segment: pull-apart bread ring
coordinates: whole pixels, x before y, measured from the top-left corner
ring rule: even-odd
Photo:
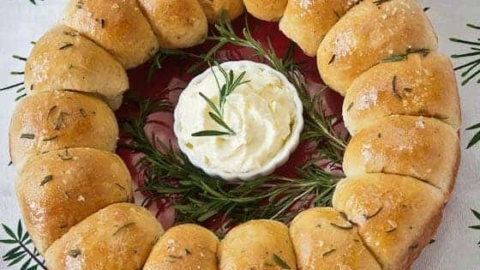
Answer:
[[[253,269],[296,269],[296,263],[294,251],[288,232],[288,227],[278,221],[268,220],[253,220],[242,224],[232,229],[221,242],[218,251],[219,265],[219,269],[224,270]],[[287,264],[288,268],[282,265]],[[279,266],[279,261],[283,262]]]
[[[128,203],[117,203],[109,206],[93,214],[72,228],[48,249],[45,255],[48,268],[56,270],[63,269],[80,269],[111,270],[115,269],[128,270],[137,270],[142,268],[152,248],[163,233],[163,229],[153,215],[145,208]]]
[[[217,270],[217,250],[219,243],[217,236],[207,229],[195,224],[183,224],[171,228],[164,234],[154,247],[145,264],[142,270],[196,270],[200,269]]]
[[[11,120],[9,137],[10,141],[10,153],[13,164],[18,168],[22,167],[25,160],[28,156],[41,154],[46,152],[68,148],[87,147],[113,152],[116,148],[119,130],[115,116],[109,107],[102,101],[94,97],[78,93],[65,91],[50,91],[27,96],[18,103]]]
[[[69,2],[62,22],[66,25],[74,29],[97,43],[113,55],[122,65],[126,69],[133,68],[147,61],[158,50],[159,46],[157,39],[147,19],[143,14],[136,0],[70,0]]]
[[[130,201],[132,197],[131,178],[128,170],[122,160],[116,154],[89,148],[74,148],[54,151],[41,155],[30,157],[27,162],[29,166],[25,166],[19,171],[16,181],[16,191],[23,217],[30,236],[42,255],[50,245],[64,234],[73,226],[97,211],[111,204]]]
[[[364,73],[355,80],[348,90],[343,105],[343,117],[346,126],[351,134],[355,134],[361,129],[389,115],[405,115],[434,117],[449,124],[457,130],[460,126],[461,118],[459,96],[455,76],[452,65],[447,56],[436,52],[432,52],[425,56],[418,54],[413,54],[400,58],[394,62],[379,64]]]
[[[415,0],[395,0],[383,2],[379,1],[365,0],[354,7],[333,26],[319,46],[317,57],[318,67],[323,80],[329,86],[344,96],[352,82],[364,72],[383,60],[393,56],[400,55],[419,49],[433,51],[437,49],[437,37],[429,20],[421,8]]]
[[[345,213],[349,220],[358,226],[358,232],[363,242],[375,256],[384,270],[401,270],[408,269],[424,247],[430,242],[441,220],[445,199],[441,190],[428,184],[413,178],[403,176],[384,174],[367,174],[342,180],[338,185],[333,197],[333,207],[339,211]]]
[[[259,19],[267,21],[279,21],[282,16],[283,16],[288,0],[243,0],[245,6],[249,14]]]
[[[89,93],[96,95],[102,98],[115,110],[120,107],[123,93],[129,88],[129,84],[127,75],[121,64],[106,51],[87,38],[82,36],[76,31],[68,27],[61,25],[57,25],[37,41],[27,61],[25,69],[25,85],[26,89],[29,94],[47,91],[58,90],[71,90]]]
[[[313,208],[300,213],[292,222],[289,230],[297,258],[297,265],[298,269],[307,270],[329,270],[333,269],[378,270],[382,269],[374,257],[364,245],[355,226],[347,220],[345,216],[332,208]]]
[[[200,4],[197,0],[139,0],[139,3],[150,22],[159,42],[160,47],[165,48],[186,48],[194,46],[204,42],[207,36],[208,30],[208,24],[206,16]]]
[[[244,0],[198,0],[202,6],[208,20],[208,22],[212,24],[218,21],[223,11],[225,11],[228,15],[231,20],[235,19],[242,15],[245,11],[245,7],[243,1]]]
[[[289,0],[283,16],[279,24],[280,30],[289,38],[293,41],[303,50],[305,54],[312,57],[316,55],[321,42],[328,32],[340,19],[357,1],[337,0],[313,0],[309,1],[301,0]]]
[[[377,121],[353,136],[345,152],[343,166],[344,172],[348,177],[361,175],[365,173],[382,173],[404,175],[424,181],[442,190],[446,194],[446,200],[453,189],[460,159],[459,139],[455,130],[450,126],[434,118],[407,116],[391,116]]]

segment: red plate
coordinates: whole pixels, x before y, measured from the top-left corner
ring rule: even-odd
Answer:
[[[130,83],[130,91],[139,95],[156,99],[160,97],[167,97],[175,104],[180,93],[194,76],[187,71],[196,61],[178,57],[169,57],[162,65],[162,69],[158,70],[148,83],[147,79],[150,67],[150,62],[128,72]],[[233,25],[238,35],[242,37],[241,33],[247,22],[252,36],[260,42],[267,48],[269,39],[278,56],[282,57],[292,42],[278,30],[278,23],[271,23],[258,20],[247,15],[234,21]],[[149,123],[145,128],[148,134],[153,134],[165,142],[171,142],[175,147],[176,143],[172,128],[173,114],[161,112],[149,116]],[[297,63],[301,63],[301,70],[312,93],[323,89],[324,85],[318,73],[315,58],[311,58],[303,54],[299,48],[295,46],[294,58]],[[217,58],[222,61],[233,60],[246,60],[259,61],[258,57],[253,57],[253,50],[226,44],[217,54]],[[309,158],[306,152],[306,146],[301,144],[291,156],[288,162],[274,173],[283,176],[295,177],[295,168],[305,163]],[[116,151],[126,163],[133,177],[136,186],[142,186],[144,182],[143,174],[134,167],[136,163],[142,155],[120,148]],[[173,225],[175,216],[174,210],[165,202],[158,202],[148,207],[155,214],[166,230]],[[324,94],[326,114],[340,114],[343,98],[328,88]],[[195,48],[188,50],[197,54],[206,53],[215,43],[209,41]],[[128,105],[124,105],[117,113],[117,118],[123,118],[135,113]],[[141,204],[146,195],[136,191],[135,202]],[[218,228],[218,224],[210,222],[205,225],[211,229]],[[121,138],[124,143],[127,138]]]

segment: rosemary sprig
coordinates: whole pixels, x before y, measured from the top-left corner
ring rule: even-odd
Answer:
[[[470,50],[469,52],[461,54],[455,54],[450,57],[457,59],[463,58],[468,59],[473,59],[473,60],[455,68],[456,71],[461,70],[465,70],[461,73],[461,77],[465,79],[462,81],[462,85],[465,85],[471,81],[471,80],[480,75],[480,41],[471,41],[463,39],[455,38],[450,38],[451,41],[458,43],[464,44],[469,46]],[[467,27],[478,30],[480,30],[480,26],[478,26],[471,24],[467,24]],[[476,83],[480,83],[480,79],[478,79]]]
[[[0,87],[0,91],[2,91],[14,89],[16,88],[16,92],[18,95],[15,99],[16,102],[26,96],[24,82],[20,82],[1,88]],[[27,60],[27,58],[16,55],[12,55],[12,58],[16,60],[25,61]],[[13,75],[24,75],[24,72],[22,71],[11,71],[10,74]]]
[[[176,222],[203,222],[215,216],[219,217],[223,220],[221,231],[237,223],[253,219],[270,218],[288,222],[295,216],[288,211],[293,206],[304,208],[311,206],[330,205],[331,197],[337,181],[341,177],[327,172],[313,164],[309,164],[299,170],[300,178],[289,178],[273,176],[262,177],[245,182],[230,183],[218,178],[211,177],[192,164],[184,154],[168,146],[157,138],[148,136],[145,131],[144,127],[147,123],[147,116],[157,110],[171,110],[166,101],[154,102],[143,100],[138,103],[140,108],[140,117],[123,122],[123,131],[133,140],[124,146],[144,154],[144,156],[137,165],[145,174],[146,184],[138,190],[151,193],[144,203],[146,205],[157,200],[167,200],[177,211]]]
[[[476,218],[480,221],[480,213],[472,209],[471,210],[472,212]],[[480,230],[480,225],[472,225],[474,226],[469,226],[470,229],[479,230]],[[480,247],[480,241],[476,244]]]
[[[462,39],[454,38],[450,38],[451,41],[462,44],[468,45],[471,51],[463,54],[455,54],[450,57],[457,59],[463,58],[467,59],[468,58],[472,60],[455,68],[455,71],[463,70],[461,77],[463,78],[462,85],[463,86],[467,84],[474,79],[480,75],[480,40],[476,41],[477,40],[471,41]],[[466,149],[468,149],[480,142],[480,130],[477,131],[477,132],[470,141]],[[476,130],[480,128],[480,123],[472,126],[466,129],[468,130]],[[478,26],[471,24],[467,24],[467,27],[477,30],[480,30],[480,26]],[[480,83],[480,78],[475,82]]]
[[[467,147],[467,149],[471,148],[479,142],[480,142],[480,123],[477,124],[472,126],[466,129],[469,131],[472,130],[477,130],[477,132],[470,141]]]
[[[219,91],[219,104],[218,106],[210,99],[200,92],[199,94],[207,103],[211,108],[214,112],[209,112],[209,117],[213,120],[219,125],[227,130],[229,132],[214,130],[206,130],[198,132],[191,134],[195,137],[210,136],[236,135],[235,131],[225,122],[223,118],[224,112],[224,108],[228,97],[235,89],[241,85],[248,83],[250,81],[243,80],[247,72],[242,72],[236,79],[232,70],[228,73],[221,65],[217,65],[217,67],[223,76],[225,80],[225,84],[221,86],[217,77],[214,70],[211,68],[213,74],[215,78]]]
[[[7,266],[9,267],[14,265],[21,264],[21,267],[18,269],[29,269],[33,270],[40,269],[47,269],[45,265],[45,261],[41,257],[37,249],[34,247],[27,231],[23,229],[21,221],[19,219],[17,227],[16,235],[13,230],[4,224],[2,224],[3,230],[7,234],[8,238],[0,240],[0,243],[13,246],[7,253],[2,256],[3,262],[8,263]]]

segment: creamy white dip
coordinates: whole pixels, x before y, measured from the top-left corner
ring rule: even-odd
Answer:
[[[233,70],[236,79],[242,72],[246,72],[244,79],[245,83],[235,88],[227,98],[224,106],[223,119],[228,126],[234,131],[235,135],[196,137],[191,135],[197,132],[205,130],[227,131],[208,115],[214,111],[200,95],[202,93],[218,106],[220,92],[215,77],[216,76],[221,87],[226,81],[218,67],[212,67],[194,79],[181,94],[175,110],[175,117],[174,130],[181,149],[195,165],[212,175],[218,175],[226,179],[247,179],[259,174],[271,173],[275,167],[286,161],[289,155],[298,144],[299,135],[303,127],[302,105],[295,88],[283,75],[268,66],[249,61],[226,62],[221,65],[227,73]]]

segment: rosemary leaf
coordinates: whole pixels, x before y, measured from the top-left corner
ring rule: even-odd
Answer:
[[[276,254],[273,254],[273,260],[277,266],[279,266],[283,269],[281,270],[285,269],[290,270],[291,268],[283,259]]]
[[[229,134],[231,133],[227,132],[212,130],[206,130],[202,131],[191,134],[192,137],[203,137],[214,136],[218,136],[231,135]]]

